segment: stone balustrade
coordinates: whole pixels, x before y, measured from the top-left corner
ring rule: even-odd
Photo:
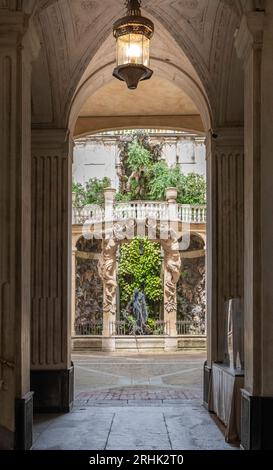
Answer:
[[[193,205],[195,206],[175,204],[176,208],[174,213],[170,210],[171,206],[168,202],[140,201],[131,201],[133,202],[117,203],[113,206],[113,220],[116,221],[129,219],[142,220],[146,218],[161,220],[175,219],[185,223],[206,224],[207,209],[206,205]],[[105,212],[104,208],[94,205],[89,205],[82,208],[73,207],[73,225],[83,225],[85,222],[96,223],[104,221],[105,217]]]

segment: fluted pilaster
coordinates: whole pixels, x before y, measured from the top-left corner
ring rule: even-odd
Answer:
[[[31,415],[31,402],[29,373],[30,327],[30,237],[31,224],[30,197],[30,167],[31,163],[30,150],[31,128],[31,62],[37,56],[39,48],[35,31],[28,29],[28,19],[23,13],[9,10],[7,2],[2,2],[0,10],[0,123],[0,156],[1,162],[0,183],[0,350],[0,448],[30,448],[32,438],[30,420],[20,438],[16,434],[16,429],[24,423],[17,421],[17,411],[21,412],[27,402],[30,404],[28,410]]]
[[[207,164],[208,170],[208,212],[207,227],[208,233],[207,246],[208,250],[207,267],[207,299],[208,329],[208,354],[209,362],[224,361],[226,326],[225,302],[232,298],[243,298],[244,232],[243,224],[244,218],[244,193],[243,188],[244,166],[244,153],[243,128],[220,128],[215,131],[215,138],[208,138],[208,160]]]
[[[31,271],[32,313],[31,325],[32,329],[31,366],[34,370],[60,369],[70,367],[70,340],[71,324],[70,320],[71,292],[70,282],[71,272],[71,185],[72,151],[71,141],[66,130],[34,130],[32,141],[32,267]]]

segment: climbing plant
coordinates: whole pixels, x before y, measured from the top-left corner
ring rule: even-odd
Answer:
[[[91,179],[83,185],[79,183],[73,182],[72,187],[72,192],[75,193],[75,201],[74,205],[79,208],[89,204],[94,204],[103,205],[104,201],[104,189],[111,185],[111,180],[106,177],[101,180],[95,178]]]
[[[137,237],[132,240],[130,244],[125,244],[121,246],[119,265],[118,272],[118,277],[120,289],[121,308],[125,308],[128,302],[131,298],[135,289],[144,290],[148,304],[160,301],[163,297],[163,284],[160,276],[161,272],[161,249],[159,244],[150,241],[145,237]]]

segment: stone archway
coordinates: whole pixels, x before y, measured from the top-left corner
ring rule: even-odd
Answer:
[[[32,385],[38,405],[42,408],[69,411],[71,404],[71,360],[69,344],[69,303],[70,241],[68,232],[71,212],[69,193],[72,160],[67,119],[72,97],[88,60],[96,50],[96,44],[91,41],[90,31],[95,31],[90,24],[75,30],[76,36],[65,34],[62,5],[56,10],[46,10],[36,19],[44,54],[35,65],[33,74],[32,197],[30,191],[31,54],[39,49],[39,42],[28,22],[29,18],[18,14],[23,2],[2,2],[0,10],[3,15],[1,52],[5,65],[1,98],[5,104],[5,113],[1,115],[4,137],[1,141],[2,171],[0,177],[0,187],[6,189],[4,202],[1,206],[1,219],[6,221],[1,232],[2,251],[1,256],[1,303],[5,308],[1,313],[9,331],[16,331],[16,342],[4,344],[1,356],[1,369],[5,370],[1,378],[1,394],[6,412],[1,422],[9,447],[14,447],[15,421],[15,401],[20,420],[32,398],[29,392],[29,324],[32,311]],[[242,83],[226,73],[226,67],[232,72],[239,69],[227,66],[237,58],[232,39],[239,21],[227,23],[227,10],[219,9],[213,20],[215,36],[206,38],[200,52],[196,46],[201,30],[185,19],[178,7],[177,21],[173,24],[178,41],[199,65],[199,78],[205,88],[210,90],[209,107],[212,111],[213,132],[208,136],[208,203],[209,207],[207,247],[208,253],[209,352],[205,384],[209,384],[212,364],[223,360],[224,348],[224,300],[233,293],[242,295],[243,269],[240,259],[244,249],[243,220],[243,164],[244,142],[242,124],[242,109],[235,98],[243,89]],[[246,202],[247,216],[245,221],[246,243],[248,250],[245,267],[247,306],[247,333],[251,339],[246,361],[246,385],[248,392],[244,394],[244,424],[246,428],[256,404],[260,405],[261,399],[272,395],[272,374],[268,368],[272,331],[268,327],[271,311],[270,276],[265,276],[271,269],[271,231],[267,221],[270,205],[271,188],[270,184],[271,164],[268,154],[271,144],[267,105],[272,99],[266,79],[270,73],[272,11],[267,1],[268,22],[264,23],[263,2],[243,2],[251,12],[244,17],[236,40],[238,55],[244,59],[246,135],[246,160],[252,176],[245,176],[245,186],[250,197]],[[94,46],[85,52],[78,50],[84,57],[68,60],[67,39]],[[30,297],[30,209],[32,201],[32,292]],[[253,446],[253,429],[247,429],[242,443],[246,447]],[[260,120],[265,128],[266,143],[261,145]],[[20,447],[29,446],[29,440],[22,435]],[[70,70],[75,70],[73,85],[68,79]],[[109,17],[102,36],[112,25]],[[38,83],[43,85],[45,92],[39,93]],[[208,387],[205,387],[205,401],[208,401]],[[10,33],[10,47],[5,41]],[[241,85],[234,92],[233,83]],[[184,44],[184,38],[193,40]],[[19,229],[15,237],[15,224]],[[262,349],[264,361],[259,356]],[[52,75],[57,78],[50,83]],[[53,332],[53,320],[56,326]]]
[[[126,236],[127,222],[125,219],[122,223],[111,221],[106,223],[113,227],[102,231],[102,251],[99,263],[99,274],[103,282],[103,329],[102,348],[106,351],[115,351],[115,339],[112,334],[111,326],[116,320],[117,307],[116,303],[117,297],[117,255],[118,247],[123,243],[129,243],[133,239]],[[181,234],[177,234],[173,229],[168,229],[167,237],[165,229],[165,239],[155,238],[151,240],[161,245],[164,252],[164,320],[167,326],[167,336],[165,340],[165,350],[177,350],[176,331],[176,316],[177,310],[176,289],[176,285],[180,276],[181,259],[179,245],[179,238],[181,238]],[[149,221],[141,221],[142,226],[149,227]]]
[[[209,349],[209,364],[221,358],[222,350],[218,343],[218,337],[222,337],[222,331],[221,327],[223,319],[222,300],[222,279],[226,273],[221,272],[218,277],[219,266],[218,259],[215,260],[218,231],[215,214],[221,219],[219,225],[225,220],[226,215],[223,211],[222,202],[226,207],[230,206],[232,189],[225,185],[221,178],[222,173],[228,178],[236,172],[236,164],[240,169],[242,155],[241,148],[241,143],[236,142],[238,128],[221,128],[223,120],[217,121],[217,116],[212,113],[212,106],[205,93],[192,77],[186,74],[176,65],[163,63],[155,58],[158,71],[163,74],[171,70],[173,79],[182,86],[188,87],[189,93],[197,97],[199,110],[203,118],[205,130],[209,132],[212,126],[212,122],[219,125],[220,140],[212,144],[208,157],[209,188],[208,203],[210,207],[209,218],[210,231],[208,235],[208,248],[210,257],[209,272],[211,282],[209,286],[210,295],[209,299],[210,309]],[[170,291],[167,296],[169,303],[173,305],[174,287],[172,283],[176,275],[169,267],[178,260],[169,260],[167,277]],[[109,73],[112,66],[111,62],[97,69],[91,78],[95,75],[98,80],[97,86],[105,80],[105,74]],[[72,129],[77,115],[77,107],[80,103],[79,94],[75,94],[75,101],[70,100],[70,122]],[[232,181],[235,196],[239,198],[231,203],[237,208],[240,203],[239,195],[242,184],[238,177],[238,181]],[[108,296],[115,290],[112,278],[114,266],[109,265],[110,272],[106,276],[109,289]],[[227,238],[222,234],[223,252],[226,257],[229,253],[229,241],[230,231]],[[59,141],[54,148],[55,154],[62,155],[63,151]],[[213,185],[217,186],[217,190],[222,199],[215,198],[215,189]],[[233,268],[229,266],[228,278],[232,278]],[[60,194],[64,194],[68,188],[60,188]],[[43,143],[45,149],[48,141],[47,137]],[[237,252],[233,252],[233,259],[237,258]],[[220,281],[219,288],[216,282],[216,276]],[[81,92],[85,85],[79,84]],[[235,158],[229,158],[231,155],[239,158],[234,162]],[[208,145],[212,142],[208,134]],[[66,200],[66,209],[70,210]],[[215,74],[217,75],[217,68],[215,64]],[[237,234],[241,235],[239,227]],[[116,250],[113,246],[108,249]],[[61,230],[66,231],[64,225]],[[66,360],[70,357],[68,353]],[[208,367],[208,376],[210,369]]]

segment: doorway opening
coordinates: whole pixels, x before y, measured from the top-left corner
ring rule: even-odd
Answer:
[[[156,128],[152,129],[135,129],[111,130],[79,137],[75,143],[73,173],[72,276],[72,348],[76,370],[76,403],[83,404],[113,400],[122,404],[137,401],[163,403],[168,400],[202,399],[202,370],[206,352],[206,296],[205,267],[206,245],[206,170],[204,137],[198,133],[180,130]],[[112,253],[112,262],[103,252],[106,241],[98,235],[100,230],[104,231],[104,218],[107,211],[113,217],[107,221],[122,227],[126,224],[126,235],[116,243]],[[167,220],[181,232],[169,247],[163,227]],[[109,288],[100,270],[108,263],[110,274],[115,276],[116,289]],[[107,295],[110,295],[111,311],[106,308]],[[176,189],[175,195],[169,190]]]

